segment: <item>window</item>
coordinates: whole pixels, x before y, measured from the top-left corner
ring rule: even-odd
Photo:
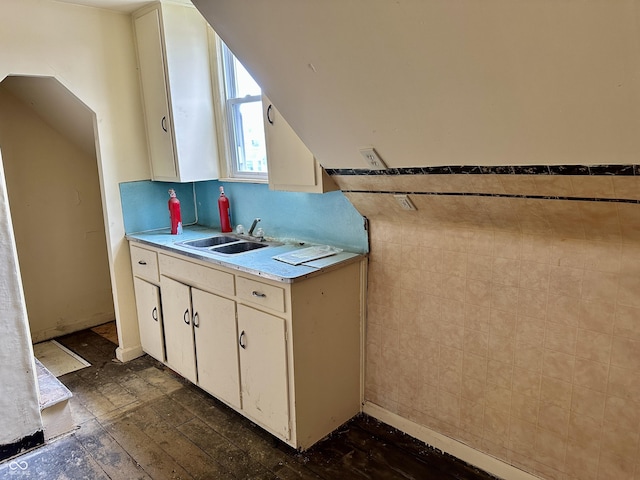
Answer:
[[[264,127],[262,113],[261,88],[223,42],[221,42],[223,79],[225,100],[226,129],[229,155],[229,177],[266,180],[267,176],[267,163]]]

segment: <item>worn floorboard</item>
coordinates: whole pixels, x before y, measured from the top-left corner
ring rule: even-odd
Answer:
[[[40,448],[0,464],[0,478],[63,480],[89,479],[94,480],[165,480],[227,480],[244,479],[267,480],[403,479],[430,480],[488,480],[494,478],[374,419],[363,415],[357,417],[305,452],[296,451],[150,357],[144,356],[125,364],[115,361],[115,343],[89,329],[56,339],[91,363],[90,367],[59,377],[75,395],[71,401],[71,411],[79,429]]]

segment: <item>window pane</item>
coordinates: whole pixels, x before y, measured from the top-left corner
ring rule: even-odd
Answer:
[[[229,166],[229,176],[243,178],[251,178],[265,180],[267,176],[266,147],[264,135],[264,129],[261,96],[261,89],[248,72],[223,42],[222,46],[223,74],[226,96],[227,135],[230,151]]]
[[[255,102],[238,103],[232,104],[232,112],[235,135],[235,144],[237,164],[236,167],[238,172],[251,173],[267,173],[266,150],[264,136],[264,126],[262,116],[262,105],[261,101],[253,101]]]
[[[234,56],[234,66],[236,77],[236,96],[240,98],[250,95],[261,95],[261,89],[251,76],[238,60]]]

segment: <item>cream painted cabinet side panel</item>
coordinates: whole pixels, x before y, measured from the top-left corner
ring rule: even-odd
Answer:
[[[361,280],[365,263],[352,263],[341,268],[292,284],[292,328],[290,333],[293,355],[291,362],[295,367],[295,382],[293,395],[295,400],[296,443],[303,448],[309,447],[358,413],[361,407],[360,383],[361,335],[361,300],[362,291]]]
[[[191,305],[190,287],[167,277],[162,276],[161,280],[162,296],[162,307],[164,319],[164,326],[166,350],[166,362],[168,366],[192,382],[197,384],[197,380]]]
[[[279,190],[318,193],[338,189],[333,181],[322,169],[313,155],[284,118],[265,95],[263,101],[265,130],[267,153],[269,184],[270,189]]]
[[[138,318],[138,323],[141,342],[143,350],[148,354],[160,361],[164,363],[164,352],[163,331],[160,300],[160,290],[157,286],[135,277],[134,280],[134,286]]]
[[[258,423],[260,423],[285,440],[290,436],[287,356],[285,330],[285,320],[243,305],[238,305],[238,319],[241,387],[243,411]]]
[[[236,408],[241,409],[238,349],[237,342],[236,305],[234,301],[196,289],[192,289],[193,318],[199,386],[208,392]]]
[[[143,102],[147,131],[149,152],[151,159],[152,174],[154,178],[176,178],[178,173],[176,169],[172,137],[172,124],[168,109],[169,102],[165,72],[163,45],[160,23],[160,13],[158,9],[154,9],[143,15],[134,19],[138,52],[139,72],[141,78]]]

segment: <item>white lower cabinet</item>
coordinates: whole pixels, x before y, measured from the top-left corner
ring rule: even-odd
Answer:
[[[162,289],[162,305],[165,316],[166,362],[168,366],[208,392],[236,408],[241,408],[238,357],[236,342],[237,336],[235,302],[205,291],[194,288],[163,275],[161,279]]]
[[[162,304],[164,320],[164,328],[166,348],[166,362],[168,366],[192,382],[197,384],[196,359],[194,345],[194,334],[192,324],[191,297],[191,287],[163,276],[161,280],[162,296]]]
[[[156,251],[140,247],[132,243],[130,247],[132,266],[132,271],[134,275],[134,288],[139,331],[142,349],[148,354],[161,362],[165,362],[163,321],[160,297],[158,256]]]
[[[236,306],[235,301],[196,289],[192,289],[192,297],[194,316],[195,345],[198,373],[198,383],[200,387],[237,409],[241,408],[239,367],[238,360],[236,312]]]
[[[238,305],[238,326],[239,332],[241,392],[244,412],[285,439],[289,439],[289,415],[285,320],[244,305]]]
[[[134,277],[134,286],[141,344],[144,351],[158,360],[165,361],[162,319],[162,313],[160,299],[160,287],[139,278]]]
[[[132,262],[143,261],[148,266],[157,259],[162,314],[158,323],[165,330],[153,330],[154,317],[148,311],[159,307],[157,286],[135,277],[140,329],[145,351],[162,360],[171,368],[294,448],[306,449],[358,413],[361,408],[361,318],[363,261],[355,261],[291,283],[279,282],[148,246],[132,246]],[[141,269],[137,263],[137,268],[151,279],[155,273],[154,268]],[[148,330],[155,333],[143,335]]]

